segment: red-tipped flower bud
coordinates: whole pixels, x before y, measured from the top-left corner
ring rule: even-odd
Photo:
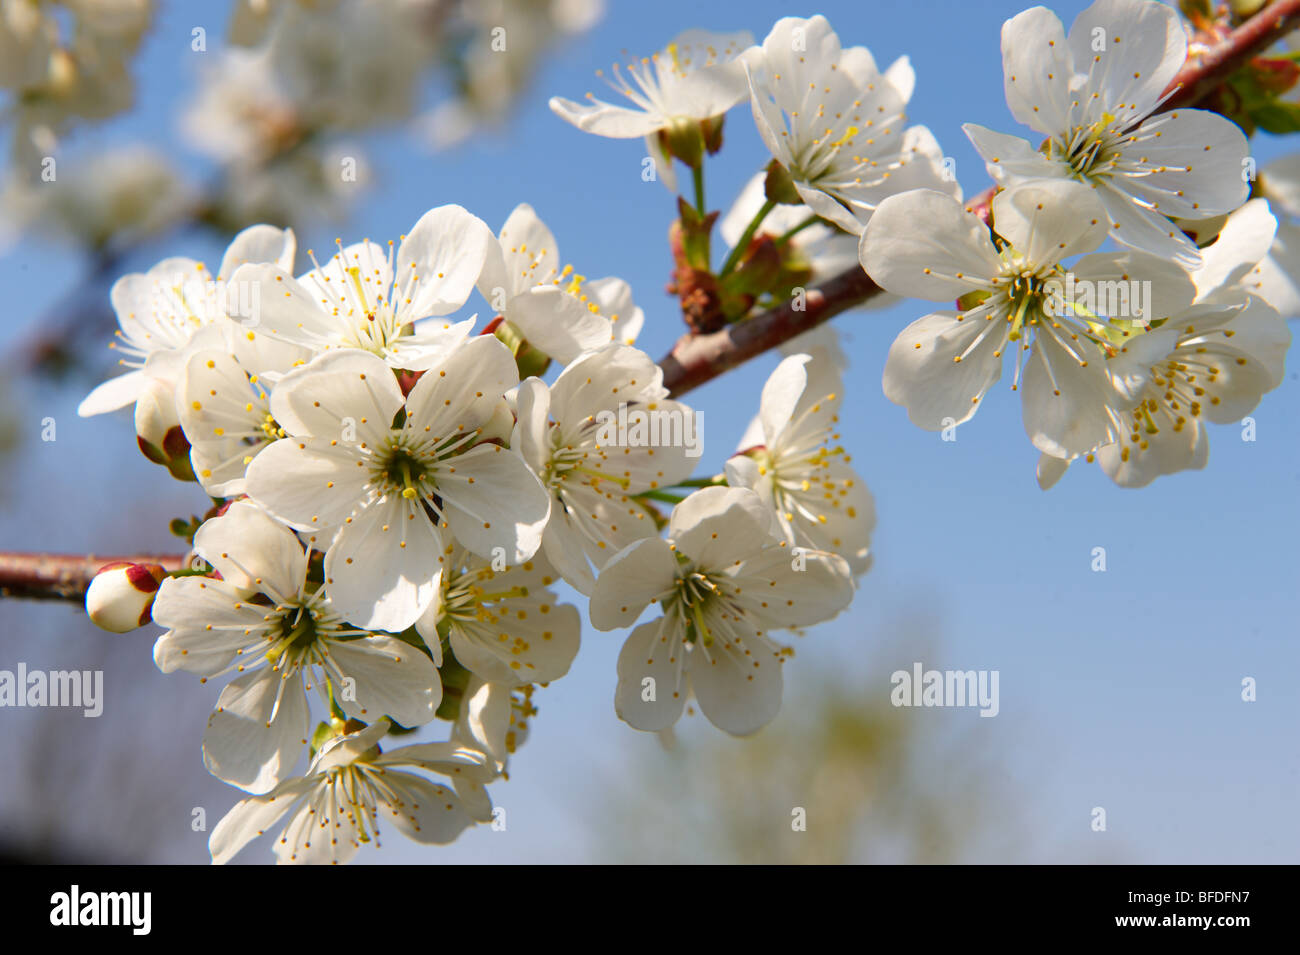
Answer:
[[[167,574],[162,566],[155,564],[136,564],[120,561],[107,564],[93,578],[86,595],[86,606],[89,617],[98,626],[111,632],[124,633],[143,626],[151,621],[151,608],[159,586]]]
[[[172,384],[152,379],[138,399],[135,408],[135,422],[138,444],[143,454],[150,460],[167,468],[178,480],[195,481],[190,458],[190,445],[181,427],[176,410]]]

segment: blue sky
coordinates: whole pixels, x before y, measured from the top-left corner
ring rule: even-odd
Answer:
[[[841,439],[877,499],[876,560],[849,612],[807,634],[785,672],[788,694],[814,662],[835,666],[866,696],[888,695],[894,665],[1000,670],[1001,714],[978,720],[974,711],[913,713],[943,726],[972,720],[1026,812],[1015,819],[1035,859],[1066,861],[1098,853],[1140,862],[1284,862],[1300,854],[1296,733],[1300,712],[1295,546],[1300,468],[1295,423],[1300,394],[1294,370],[1256,411],[1257,440],[1244,442],[1238,427],[1214,427],[1208,469],[1162,478],[1140,492],[1115,488],[1094,466],[1076,466],[1051,493],[1039,490],[1015,395],[1001,382],[953,443],[915,428],[879,389],[885,352],[899,329],[928,310],[924,302],[905,302],[887,310],[851,313],[836,319],[850,359]],[[648,54],[685,28],[749,29],[759,41],[779,16],[825,13],[846,44],[867,44],[882,67],[908,53],[919,77],[908,116],[933,129],[969,195],[989,184],[982,165],[959,129],[965,121],[1019,133],[1003,101],[998,30],[1021,2],[826,3],[808,10],[765,1],[728,4],[611,2],[604,21],[550,58],[507,126],[446,154],[430,155],[403,132],[367,138],[375,178],[344,238],[396,238],[431,206],[456,201],[498,227],[518,201],[531,203],[556,234],[563,258],[587,276],[619,275],[631,283],[648,319],[640,345],[658,357],[683,330],[664,286],[671,265],[665,239],[674,206],[661,184],[642,182],[640,142],[604,140],[581,133],[550,114],[546,99],[601,91],[594,73],[628,51]],[[622,636],[588,631],[572,673],[539,694],[542,716],[495,798],[509,810],[508,832],[473,831],[449,849],[426,850],[388,841],[384,861],[583,860],[596,848],[591,816],[611,780],[659,744],[619,723],[613,712],[614,663]],[[80,394],[37,385],[14,396],[24,424],[51,414],[60,423],[57,443],[29,442],[0,499],[4,548],[76,549],[166,545],[165,519],[204,501],[134,453],[129,415],[80,422],[73,412]],[[188,46],[194,16],[172,4],[148,39],[140,69],[141,109],[86,140],[86,146],[141,137],[191,163],[171,122],[198,65]],[[0,346],[7,346],[80,272],[75,253],[25,242],[0,259],[0,286],[8,292]],[[703,473],[714,473],[741,434],[776,358],[766,355],[689,396],[705,416]],[[708,166],[709,206],[723,209],[767,158],[745,107],[728,114],[725,149]],[[155,528],[104,505],[106,492],[159,503]],[[167,253],[219,259],[220,245],[189,236],[134,264],[143,268]],[[943,641],[915,656],[905,637],[917,619],[933,622]],[[1284,143],[1261,137],[1253,147],[1261,165],[1288,150]],[[299,249],[329,247],[332,232],[300,236]],[[152,635],[135,634],[121,644],[146,658]],[[1088,831],[1093,806],[1107,808],[1108,832]],[[1258,681],[1257,702],[1239,698],[1244,676]],[[1093,548],[1106,548],[1107,571],[1092,571]],[[1067,24],[1084,4],[1056,4]],[[51,620],[65,608],[42,608],[29,619]],[[691,724],[686,740],[718,731]],[[220,36],[225,11],[205,26]]]

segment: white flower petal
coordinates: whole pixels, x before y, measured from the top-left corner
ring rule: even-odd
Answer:
[[[226,782],[256,794],[268,792],[290,771],[301,755],[307,742],[309,715],[302,683],[300,677],[284,675],[267,666],[238,677],[223,689],[203,737],[204,762],[209,772]]]
[[[286,780],[266,795],[247,798],[236,804],[217,824],[210,835],[208,845],[213,864],[224,864],[230,861],[243,847],[269,830],[287,813],[294,809],[313,788],[316,782],[310,777],[296,777]]]
[[[373,721],[381,714],[406,727],[421,725],[432,720],[441,700],[442,684],[433,663],[418,649],[394,637],[379,634],[354,640],[332,640],[329,644],[329,653],[342,675],[355,680],[355,699],[348,699],[348,694],[341,693],[340,704],[349,715],[362,720]]]
[[[548,104],[555,114],[583,131],[610,138],[641,138],[656,132],[664,125],[660,115],[613,105],[600,100],[593,99],[590,104],[581,104],[559,97],[552,97]]]
[[[434,471],[436,485],[443,501],[444,515],[456,538],[472,552],[491,560],[502,553],[509,564],[521,562],[533,556],[539,548],[550,511],[551,498],[519,453],[507,450],[496,444],[483,444],[453,458],[454,465],[439,465]]]
[[[141,370],[133,370],[105,381],[92,390],[78,406],[77,412],[80,417],[89,417],[117,410],[135,402],[144,388],[148,379]]]
[[[736,624],[730,637],[722,635],[726,626],[716,614],[705,622],[715,633],[712,645],[707,648],[698,643],[692,649],[689,665],[691,687],[703,713],[714,725],[735,736],[749,735],[769,723],[779,711],[783,689],[782,660],[774,645],[765,637],[741,630],[744,624]]]
[[[249,502],[235,501],[224,514],[206,521],[198,530],[194,539],[194,550],[221,573],[223,579],[235,586],[260,591],[286,600],[297,595],[306,577],[307,559],[302,546],[292,531]]]
[[[934,300],[955,299],[998,273],[1000,264],[986,225],[951,197],[932,190],[918,190],[886,198],[875,210],[862,236],[860,254],[862,265],[877,284],[895,294]]]
[[[647,538],[629,546],[609,561],[599,574],[589,604],[590,621],[599,630],[608,631],[632,625],[650,603],[660,598],[674,586],[678,565],[672,550],[666,542],[658,538]]]
[[[287,272],[292,272],[296,251],[296,237],[291,229],[281,229],[268,225],[260,224],[248,227],[236,235],[224,254],[217,279],[221,281],[230,281],[238,267],[246,263],[267,263],[275,265]]]
[[[434,599],[439,585],[438,573],[444,559],[441,535],[424,512],[420,502],[395,495],[366,504],[343,524],[326,555],[324,567],[327,588],[332,601],[344,617],[364,629],[399,632],[414,624]]]
[[[504,315],[530,344],[549,357],[566,364],[585,351],[602,347],[611,341],[612,327],[609,319],[592,310],[576,296],[555,286],[540,286],[529,289],[509,300]]]
[[[681,627],[666,617],[644,623],[635,628],[624,643],[617,664],[618,682],[615,694],[615,707],[618,717],[637,729],[654,733],[672,726],[680,718],[687,694],[684,677],[686,651],[682,644]]]
[[[678,551],[693,560],[698,567],[721,570],[730,567],[773,542],[771,514],[757,494],[746,488],[709,487],[696,491],[675,507],[670,518],[668,533]]]
[[[1080,183],[1062,179],[1036,181],[1015,186],[999,193],[993,200],[992,212],[997,231],[1031,262],[1040,267],[1068,257],[1094,251],[1106,238],[1108,223],[1093,189]]]
[[[271,412],[281,426],[292,435],[347,441],[347,434],[355,432],[355,440],[376,443],[389,433],[395,414],[403,407],[403,395],[390,368],[377,356],[354,348],[323,353],[309,364],[287,374],[276,386],[271,397]]]
[[[884,393],[890,400],[907,408],[911,420],[920,427],[935,431],[961,424],[972,417],[984,395],[1000,376],[1002,365],[1001,349],[1006,333],[1005,322],[998,313],[978,314],[963,318],[956,312],[938,312],[921,318],[904,329],[891,346],[883,376]]]
[[[1100,92],[1102,102],[1116,106],[1123,104],[1132,115],[1140,116],[1150,112],[1187,57],[1187,36],[1177,12],[1167,4],[1129,0],[1097,0],[1079,14],[1070,29],[1068,44],[1074,63],[1090,69],[1094,75],[1091,88]],[[1103,50],[1097,51],[1098,36],[1104,41]]]
[[[411,773],[388,771],[383,778],[395,797],[382,803],[378,811],[379,823],[391,822],[396,828],[413,841],[424,844],[449,844],[475,822],[461,805],[456,795],[448,788]]]
[[[1053,133],[1068,126],[1069,87],[1074,71],[1063,25],[1055,13],[1041,6],[1026,10],[1003,24],[1001,36],[1005,96],[1011,112],[1019,122],[1043,133]]]
[[[407,418],[406,429],[418,435],[446,438],[461,432],[472,432],[491,419],[502,396],[519,384],[517,366],[508,348],[493,335],[480,335],[465,342],[427,370],[411,390],[406,399]]]
[[[397,256],[393,302],[398,314],[407,322],[433,315],[444,315],[463,305],[472,291],[486,260],[489,245],[496,242],[490,229],[482,220],[458,205],[444,205],[426,212],[403,240]]]
[[[325,438],[287,438],[276,441],[259,453],[249,465],[245,479],[245,491],[251,499],[276,518],[301,531],[326,532],[340,525],[365,498],[369,476],[357,451],[343,445],[335,447]]]

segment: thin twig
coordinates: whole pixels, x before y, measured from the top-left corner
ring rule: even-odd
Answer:
[[[159,564],[169,571],[178,570],[185,566],[185,556],[178,554],[141,554],[126,556],[62,555],[42,553],[0,553],[0,596],[36,599],[75,601],[83,600],[90,583],[98,570],[106,564],[119,561]]]

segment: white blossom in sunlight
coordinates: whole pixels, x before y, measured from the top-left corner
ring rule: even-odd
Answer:
[[[705,716],[716,726],[737,736],[755,732],[775,717],[781,703],[783,650],[770,638],[769,631],[808,626],[830,619],[848,606],[853,594],[852,578],[846,562],[836,555],[790,547],[773,533],[773,515],[754,491],[744,488],[709,487],[695,492],[674,508],[668,527],[668,541],[654,536],[628,546],[600,571],[590,602],[591,621],[600,631],[632,626],[650,604],[660,604],[662,615],[633,629],[619,656],[616,707],[619,716],[638,730],[664,730],[678,721],[688,696],[693,694]]]
[[[474,318],[457,323],[443,320],[416,326],[420,320],[448,315],[467,302],[494,239],[485,223],[458,205],[446,205],[429,210],[394,251],[391,241],[387,250],[369,241],[343,247],[326,263],[295,279],[281,266],[248,264],[237,271],[234,283],[258,287],[260,295],[239,309],[239,318],[272,337],[320,352],[337,349],[359,349],[376,355],[395,368],[423,371],[438,361],[468,335]]]
[[[288,775],[307,741],[309,716],[307,692],[315,688],[329,705],[327,679],[341,708],[355,719],[377,719],[385,714],[410,727],[432,721],[440,699],[441,683],[433,664],[420,651],[390,635],[369,633],[348,624],[323,589],[308,581],[308,555],[292,532],[249,503],[235,502],[224,515],[207,521],[195,536],[195,551],[222,574],[220,579],[192,575],[164,580],[154,604],[154,620],[169,630],[155,643],[155,662],[165,673],[181,668],[207,679],[233,671],[238,674],[222,692],[203,739],[204,763],[215,776],[254,793],[266,793]]]
[[[1078,15],[1067,37],[1058,16],[1040,5],[1025,11],[1003,24],[1002,45],[1006,99],[1015,119],[1048,138],[1040,152],[1025,140],[969,124],[964,127],[994,176],[1004,185],[1042,178],[1066,178],[1092,187],[1106,212],[1112,238],[1122,244],[1195,267],[1198,261],[1196,246],[1168,218],[1202,219],[1231,211],[1246,199],[1250,188],[1243,170],[1249,147],[1240,128],[1215,112],[1181,108],[1157,114],[1166,87],[1187,59],[1187,36],[1176,9],[1154,0],[1098,0]]]
[[[749,32],[722,34],[701,30],[684,31],[658,53],[613,66],[606,80],[615,91],[630,101],[631,106],[613,105],[587,94],[588,105],[557,97],[550,99],[552,112],[584,131],[609,138],[646,138],[653,155],[662,149],[654,143],[659,134],[720,116],[745,99],[747,91],[742,58],[754,40]],[[666,182],[673,189],[670,166],[664,166],[670,177]]]
[[[398,632],[414,624],[438,596],[440,568],[445,565],[445,528],[476,555],[518,564],[539,550],[551,500],[522,457],[483,434],[506,392],[518,384],[517,369],[508,349],[492,336],[479,336],[458,347],[429,369],[404,397],[392,370],[378,356],[355,349],[334,350],[287,374],[272,390],[270,412],[285,435],[252,459],[246,475],[247,494],[277,518],[306,533],[326,550],[324,573],[333,601],[360,626]]]
[[[292,268],[297,244],[293,232],[259,224],[239,233],[226,250],[218,273],[213,277],[203,263],[184,257],[167,258],[145,273],[132,273],[116,281],[110,293],[120,330],[112,347],[121,355],[120,364],[133,369],[100,385],[85,398],[77,410],[80,416],[92,416],[121,408],[134,402],[150,377],[174,381],[191,345],[211,347],[227,339],[230,317],[228,309],[232,303],[231,280],[242,264],[256,262],[275,262],[278,268]]]
[[[850,233],[859,234],[874,208],[887,196],[913,188],[929,188],[958,195],[955,178],[943,176],[941,151],[929,130],[921,126],[905,128],[905,110],[915,78],[905,58],[881,73],[866,47],[841,48],[840,39],[823,16],[808,19],[784,18],[775,24],[757,54],[746,59],[754,120],[768,150],[788,173],[799,196],[813,211]]]
[[[1291,335],[1284,318],[1258,293],[1262,284],[1259,267],[1272,245],[1276,222],[1264,200],[1256,198],[1231,214],[1213,242],[1202,249],[1202,264],[1191,276],[1197,288],[1195,304],[1170,318],[1159,330],[1147,334],[1163,348],[1152,358],[1148,349],[1113,355],[1108,361],[1120,376],[1144,382],[1131,408],[1114,416],[1115,439],[1088,454],[1118,486],[1142,488],[1161,475],[1207,466],[1209,449],[1208,423],[1236,424],[1255,409],[1264,394],[1281,384]],[[1039,485],[1051,488],[1074,458],[1043,457],[1038,468]]]
[[[390,728],[386,719],[372,725],[342,733],[324,742],[305,776],[287,779],[269,792],[242,800],[216,825],[208,841],[213,863],[227,863],[247,844],[289,817],[273,849],[279,864],[339,864],[349,862],[363,844],[379,845],[381,827],[389,824],[413,841],[425,844],[447,844],[482,817],[476,817],[455,790],[429,778],[430,773],[477,792],[496,775],[483,753],[451,742],[408,745],[384,752],[379,743]]]
[[[567,367],[550,388],[534,377],[522,383],[517,396],[518,420],[512,441],[551,496],[551,517],[542,540],[543,553],[571,586],[587,595],[593,590],[594,574],[628,544],[657,533],[652,516],[634,495],[646,491],[669,487],[690,475],[702,450],[701,417],[686,406],[667,398],[660,369],[645,353],[628,346],[614,344],[585,355]]]
[[[615,277],[592,280],[574,272],[572,265],[562,265],[556,239],[531,206],[522,203],[511,212],[496,241],[490,245],[477,286],[480,293],[520,337],[546,355],[564,363],[572,362],[580,353],[607,345],[616,338],[630,345],[639,333],[645,319],[642,310],[634,305],[629,284]]]
[[[508,686],[550,682],[566,674],[579,648],[581,619],[574,605],[560,604],[551,588],[558,575],[540,555],[513,566],[478,557],[457,544],[447,545],[438,595],[415,627],[433,652],[435,661],[441,660],[445,641],[461,665],[481,678]]]
[[[898,294],[937,301],[958,299],[958,308],[932,313],[910,324],[891,345],[883,377],[885,396],[906,407],[913,423],[928,430],[951,429],[970,419],[1001,374],[1006,353],[1014,355],[1013,390],[1023,385],[1021,406],[1026,432],[1038,450],[1059,458],[1085,453],[1116,438],[1115,417],[1133,405],[1143,369],[1162,354],[1160,337],[1134,332],[1186,309],[1196,295],[1195,285],[1179,265],[1140,252],[1096,253],[1067,264],[1066,259],[1098,248],[1109,229],[1095,190],[1067,180],[1036,180],[999,193],[993,201],[993,217],[1001,242],[995,244],[985,223],[950,197],[921,189],[885,200],[863,234],[862,265],[879,285]],[[1136,295],[1094,295],[1086,300],[1068,295],[1068,289],[1128,289],[1130,282],[1138,283]],[[1104,359],[1131,351],[1136,380],[1117,373],[1124,366]]]

